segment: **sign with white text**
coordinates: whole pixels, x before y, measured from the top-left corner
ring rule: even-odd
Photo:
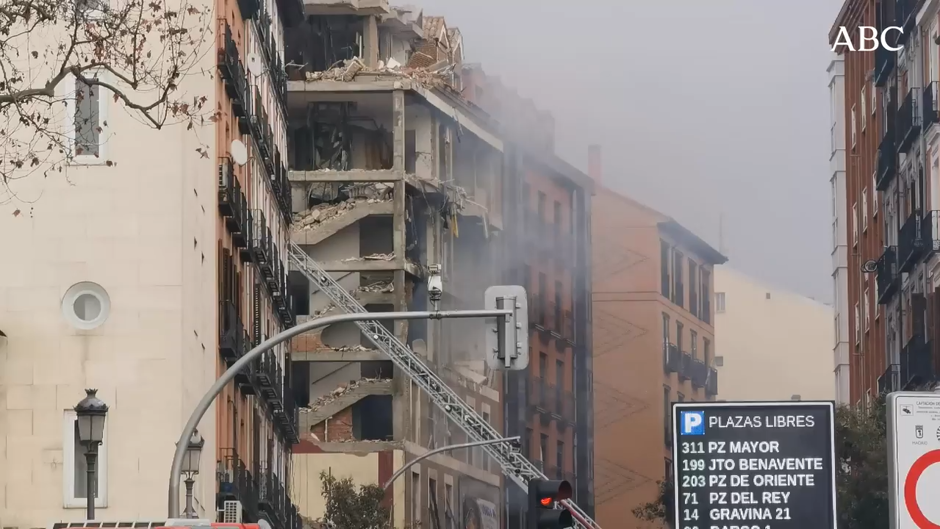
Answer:
[[[888,395],[886,406],[889,452],[888,460],[890,527],[896,529],[935,528],[940,522],[940,506],[936,500],[937,494],[940,489],[940,412],[940,393],[895,392]]]
[[[836,497],[834,457],[834,405],[830,402],[683,402],[672,405],[675,529],[834,529],[836,525]]]

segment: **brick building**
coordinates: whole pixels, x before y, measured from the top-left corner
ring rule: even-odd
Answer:
[[[670,414],[672,402],[713,400],[719,389],[715,365],[716,345],[713,322],[713,268],[728,259],[676,221],[602,185],[600,148],[593,146],[588,170],[597,183],[592,222],[594,409],[596,520],[603,526],[620,527],[638,523],[631,510],[658,497],[657,482],[672,474]]]

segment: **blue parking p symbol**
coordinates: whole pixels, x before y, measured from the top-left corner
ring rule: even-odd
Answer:
[[[704,435],[704,411],[682,411],[680,413],[681,431],[682,435]]]

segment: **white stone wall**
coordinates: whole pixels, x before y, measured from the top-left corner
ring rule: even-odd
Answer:
[[[40,174],[18,183],[17,193],[34,204],[12,203],[0,207],[0,329],[10,338],[0,357],[0,527],[44,527],[55,521],[85,519],[84,502],[66,499],[70,474],[69,410],[84,396],[83,388],[99,388],[99,397],[111,406],[102,458],[98,520],[160,519],[166,515],[167,478],[175,442],[192,408],[215,377],[217,353],[216,162],[212,128],[199,129],[199,138],[210,146],[207,158],[195,151],[200,145],[194,132],[177,125],[158,131],[144,127],[108,95],[101,96],[108,115],[107,159],[114,165],[77,166],[44,179]],[[73,284],[88,281],[101,286],[110,300],[110,313],[101,327],[79,331],[65,320],[62,307],[63,297]],[[195,491],[201,515],[214,503],[215,410],[210,410],[200,430],[207,442]],[[183,90],[209,96],[208,108],[215,108],[215,82],[207,75],[188,77]],[[215,53],[206,53],[204,69],[214,68]]]

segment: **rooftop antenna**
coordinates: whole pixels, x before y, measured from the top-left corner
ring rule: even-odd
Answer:
[[[727,257],[728,255],[727,248],[725,247],[724,224],[724,216],[723,212],[719,212],[719,242],[718,252]]]

